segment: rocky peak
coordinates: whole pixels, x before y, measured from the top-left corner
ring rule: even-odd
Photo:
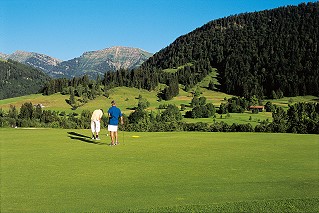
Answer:
[[[30,65],[34,67],[42,70],[46,73],[53,77],[65,77],[69,78],[81,76],[86,74],[94,78],[97,74],[102,75],[108,71],[114,71],[122,68],[125,69],[133,69],[139,66],[150,57],[152,56],[152,54],[138,48],[123,47],[119,46],[107,48],[101,50],[93,51],[89,51],[84,53],[79,57],[66,61],[62,61],[58,59],[42,54],[31,52],[27,52],[19,50],[9,55],[4,54],[0,54],[0,58],[11,59],[19,62],[25,64]]]

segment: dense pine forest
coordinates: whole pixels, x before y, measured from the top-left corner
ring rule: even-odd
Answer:
[[[15,97],[42,92],[43,87],[44,87],[46,82],[51,78],[41,71],[34,68],[9,59],[8,61],[0,61],[0,100],[8,98]]]
[[[171,83],[168,79],[178,78],[178,82],[189,88],[209,73],[211,68],[217,68],[220,85],[219,89],[226,93],[246,97],[256,96],[260,98],[266,97],[271,98],[276,98],[284,96],[311,95],[319,96],[319,67],[318,63],[319,57],[318,45],[319,31],[319,2],[314,3],[302,4],[296,6],[288,6],[259,12],[240,14],[212,21],[188,34],[181,36],[168,46],[157,53],[142,65],[140,69],[133,71],[130,76],[131,84],[135,86],[140,86],[146,89],[152,89],[159,83],[164,83],[168,85]],[[170,68],[177,68],[184,66],[168,77],[164,70]],[[119,72],[112,78],[121,77]]]
[[[155,55],[143,64],[143,68],[155,67],[159,69],[164,69],[181,66],[190,62],[204,62],[209,66],[218,68],[221,91],[231,94],[247,97],[254,95],[261,97],[275,97],[279,95],[289,96],[304,95],[308,94],[315,95],[319,94],[318,82],[319,70],[318,62],[319,58],[318,46],[319,30],[319,7],[318,3],[301,4],[297,6],[290,6],[258,12],[242,14],[212,21],[188,34],[180,37],[173,43]],[[202,68],[197,73],[205,72]]]

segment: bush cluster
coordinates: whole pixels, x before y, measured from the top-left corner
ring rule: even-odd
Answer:
[[[178,107],[171,104],[166,105],[164,109],[159,109],[158,113],[145,111],[149,103],[141,97],[138,105],[134,111],[128,116],[124,115],[125,122],[124,126],[120,126],[120,130],[144,132],[158,132],[181,131],[194,131],[217,132],[274,132],[289,133],[312,134],[319,134],[319,103],[297,103],[293,105],[289,105],[289,108],[286,112],[282,107],[272,106],[272,112],[273,122],[263,121],[253,128],[251,124],[240,124],[234,123],[230,125],[224,122],[217,122],[210,124],[201,122],[193,123],[182,122],[183,117]],[[0,108],[0,127],[45,127],[54,128],[77,129],[90,129],[90,124],[91,112],[88,110],[83,110],[81,114],[71,113],[67,115],[65,112],[57,112],[49,110],[43,110],[40,105],[34,106],[30,103],[24,103],[21,107],[19,111],[12,105],[7,113]],[[106,127],[109,119],[104,115],[102,118],[102,127]],[[203,100],[202,106],[206,106],[205,103]],[[195,103],[193,110],[197,107]]]

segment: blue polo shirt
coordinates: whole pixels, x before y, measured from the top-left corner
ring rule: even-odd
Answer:
[[[122,115],[122,114],[120,110],[120,109],[115,106],[113,106],[109,108],[108,112],[110,116],[109,120],[109,124],[112,125],[118,125],[119,121],[119,119]]]

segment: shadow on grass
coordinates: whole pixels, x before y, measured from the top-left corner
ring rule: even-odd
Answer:
[[[69,136],[67,136],[73,140],[78,140],[82,142],[94,144],[101,145],[106,145],[108,144],[97,141],[93,139],[91,139],[91,137],[84,135],[74,132],[68,132]]]

